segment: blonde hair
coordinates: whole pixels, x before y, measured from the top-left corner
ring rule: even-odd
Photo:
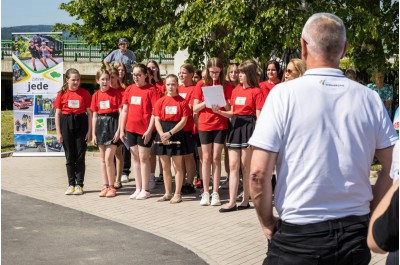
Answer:
[[[229,65],[227,69],[227,72],[225,77],[225,81],[229,82],[233,82],[232,81],[230,78],[229,73],[235,68],[239,69],[238,68],[239,64],[235,63],[233,63]],[[238,79],[236,82],[238,83]]]
[[[67,70],[65,74],[65,80],[60,91],[58,92],[62,94],[63,94],[67,91],[68,87],[68,85],[67,81],[71,76],[71,75],[75,74],[79,75],[80,78],[80,74],[79,71],[74,68],[71,68]]]
[[[122,67],[124,70],[125,74],[123,78],[122,82],[122,84],[120,80],[120,85],[124,88],[126,88],[127,84],[127,72],[126,67],[122,62],[118,62],[114,64],[114,67],[117,71],[119,67]],[[118,76],[119,78],[119,74],[118,72]]]
[[[300,75],[298,76],[302,76],[306,70],[306,66],[303,60],[298,58],[294,58],[290,60],[289,63],[292,63],[297,71],[298,71]]]

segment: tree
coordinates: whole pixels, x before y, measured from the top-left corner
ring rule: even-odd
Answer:
[[[141,1],[107,0],[92,1],[88,0],[77,0],[64,4],[59,7],[78,19],[83,20],[82,24],[74,23],[70,25],[56,24],[58,30],[70,30],[73,35],[80,36],[90,44],[102,44],[105,49],[115,48],[118,38],[128,37],[131,49],[136,51],[139,60],[148,57],[150,53],[175,53],[179,50],[189,49],[189,61],[198,66],[204,61],[204,57],[217,56],[229,60],[239,61],[253,56],[263,62],[269,59],[274,52],[281,56],[284,51],[293,51],[299,48],[299,40],[303,25],[311,14],[318,12],[332,12],[342,18],[348,30],[348,39],[350,46],[348,58],[358,68],[371,68],[384,65],[389,57],[398,53],[398,1],[380,0],[333,0],[322,1],[288,0],[284,1],[274,0],[193,0],[189,1],[177,0],[157,0]]]

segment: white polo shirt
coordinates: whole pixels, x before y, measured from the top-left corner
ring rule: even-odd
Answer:
[[[384,106],[377,93],[358,83],[346,78],[340,70],[328,68],[309,69],[300,78],[277,85],[270,93],[262,110],[252,137],[249,142],[252,146],[278,153],[276,168],[277,176],[277,184],[275,188],[275,206],[282,220],[296,224],[306,224],[353,215],[364,215],[370,212],[369,204],[373,197],[369,179],[369,170],[376,149],[382,149],[394,145],[398,138]]]

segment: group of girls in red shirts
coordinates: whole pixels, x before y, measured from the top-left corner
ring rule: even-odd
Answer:
[[[237,66],[239,83],[235,80],[224,81],[222,60],[213,57],[208,61],[203,80],[193,83],[195,71],[191,64],[182,64],[179,74],[180,86],[176,75],[168,75],[163,83],[159,75],[159,69],[149,72],[152,66],[151,61],[147,66],[140,64],[134,65],[133,74],[134,83],[124,89],[119,79],[118,70],[113,69],[109,72],[103,69],[97,72],[96,81],[101,88],[91,97],[87,91],[79,87],[79,72],[74,69],[67,70],[66,81],[55,102],[56,112],[57,140],[63,143],[66,155],[69,186],[66,194],[83,194],[84,154],[86,150],[86,143],[92,139],[100,151],[103,186],[99,194],[100,197],[116,197],[116,185],[120,183],[121,167],[118,162],[122,163],[122,143],[128,147],[131,155],[136,185],[135,191],[130,195],[131,199],[142,200],[150,197],[150,189],[152,166],[151,157],[156,155],[160,157],[166,193],[158,201],[168,201],[173,204],[182,202],[181,190],[193,185],[195,174],[194,148],[198,148],[201,158],[201,173],[204,191],[201,197],[200,205],[221,205],[218,191],[221,174],[221,152],[225,145],[228,149],[229,157],[229,201],[219,212],[227,212],[249,208],[249,167],[252,150],[247,143],[254,129],[257,118],[268,93],[263,91],[271,87],[260,89],[258,64],[252,60],[248,60]],[[227,105],[206,107],[202,86],[222,85]],[[244,194],[242,201],[237,207],[236,202],[240,171],[242,173]],[[175,192],[172,191],[171,159],[175,169]],[[212,192],[210,196],[210,175],[213,176]],[[155,85],[149,78],[152,73],[157,80]],[[117,167],[113,164],[116,155]]]

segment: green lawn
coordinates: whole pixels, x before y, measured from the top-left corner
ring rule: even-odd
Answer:
[[[1,153],[11,151],[15,150],[14,149],[14,143],[13,122],[13,112],[12,110],[9,110],[5,111],[1,111]]]

